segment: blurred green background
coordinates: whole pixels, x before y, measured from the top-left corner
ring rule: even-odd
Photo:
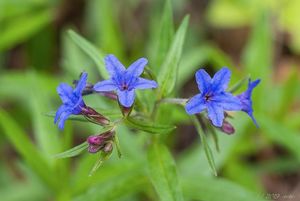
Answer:
[[[150,67],[157,75],[165,55],[156,53],[157,47],[168,49],[176,31],[185,14],[189,14],[190,19],[180,62],[176,90],[177,97],[187,98],[198,92],[194,80],[194,73],[202,66],[212,74],[223,66],[228,66],[233,72],[231,84],[248,75],[253,79],[261,78],[262,82],[254,91],[254,114],[261,128],[257,129],[245,113],[235,113],[232,122],[237,132],[231,136],[218,132],[220,147],[220,152],[213,151],[219,174],[217,178],[213,176],[196,132],[181,108],[176,106],[168,109],[170,115],[160,120],[178,125],[175,131],[167,135],[165,141],[176,161],[179,178],[185,200],[219,201],[288,200],[300,200],[300,81],[299,77],[300,49],[300,1],[296,0],[171,0],[172,9],[164,9],[165,1],[157,0],[118,0],[0,0],[0,192],[1,201],[68,200],[84,201],[96,200],[147,201],[160,199],[150,181],[145,146],[149,137],[147,133],[133,131],[124,126],[118,129],[123,158],[119,159],[115,155],[100,168],[94,176],[88,178],[88,173],[97,159],[95,155],[84,154],[72,159],[54,159],[53,155],[78,144],[85,140],[88,135],[96,134],[99,128],[85,123],[67,122],[64,132],[59,131],[53,120],[43,114],[57,109],[61,101],[56,93],[56,86],[62,81],[70,83],[84,70],[89,73],[89,81],[94,83],[100,79],[98,68],[91,55],[87,55],[74,41],[67,30],[72,29],[84,37],[99,49],[99,58],[107,53],[115,54],[126,66],[141,56],[148,58]],[[112,105],[104,98],[91,96],[85,101],[97,108],[111,109]],[[173,29],[166,29],[161,24],[167,24]],[[116,103],[113,108],[118,109]]]

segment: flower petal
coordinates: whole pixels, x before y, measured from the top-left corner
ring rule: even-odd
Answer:
[[[125,107],[131,107],[133,105],[135,97],[135,91],[133,90],[127,91],[129,90],[123,90],[125,91],[118,90],[117,92],[118,96],[118,99],[121,105]]]
[[[57,121],[60,117],[62,113],[66,111],[66,109],[67,109],[65,105],[61,105],[58,109],[55,116],[54,121],[55,125],[57,122]]]
[[[246,91],[244,93],[245,98],[251,98],[252,92],[255,87],[259,84],[261,80],[259,79],[258,79],[254,81],[252,83],[250,78],[248,81],[248,87]]]
[[[74,88],[74,92],[77,96],[81,96],[81,94],[84,89],[86,85],[88,74],[85,72],[83,72],[80,78],[80,79],[77,84],[75,90]]]
[[[93,88],[94,90],[99,92],[108,91],[113,91],[117,89],[117,87],[113,81],[111,80],[103,80],[105,81],[101,81],[95,84]]]
[[[73,95],[73,91],[72,87],[65,83],[61,83],[57,88],[57,92],[61,98],[61,99],[64,104],[71,103],[72,101]]]
[[[214,103],[215,102],[209,102],[207,105],[207,110],[209,119],[212,121],[213,125],[217,127],[221,127],[224,119],[224,112],[223,108],[219,105]]]
[[[227,67],[224,67],[218,71],[214,76],[212,80],[212,91],[216,92],[225,91],[227,89],[229,81],[230,81],[231,72],[230,71]]]
[[[205,70],[201,69],[197,71],[195,75],[196,81],[198,85],[198,87],[200,91],[200,92],[204,92],[208,90],[211,84],[211,78],[210,76]]]
[[[197,94],[199,95],[196,95],[190,99],[187,103],[185,107],[186,112],[190,115],[191,115],[202,112],[206,107],[204,100],[201,94]]]
[[[224,110],[229,110],[231,111],[236,110],[241,110],[242,108],[242,104],[240,100],[236,97],[235,97],[230,93],[226,92],[222,92],[224,93],[217,94],[213,97],[212,101],[216,102],[217,104],[222,106]]]
[[[122,64],[114,55],[110,54],[111,55],[107,55],[104,60],[105,60],[105,65],[107,70],[111,76],[119,74],[126,70],[124,66]]]
[[[62,113],[60,117],[58,125],[59,129],[63,130],[64,128],[64,124],[65,122],[71,114],[71,112],[66,111]]]
[[[146,58],[141,58],[139,59],[133,63],[128,67],[127,72],[133,76],[136,77],[140,76],[144,70],[144,67],[147,65],[148,61]]]
[[[138,78],[135,84],[134,88],[139,89],[155,88],[157,88],[158,85],[157,84],[155,81],[142,78]]]
[[[253,111],[247,113],[250,117],[254,123],[257,128],[259,128],[259,126],[256,120],[253,115]]]

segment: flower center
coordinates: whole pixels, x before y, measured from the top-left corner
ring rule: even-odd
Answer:
[[[127,83],[122,83],[121,88],[121,90],[127,90],[128,88],[128,87]]]
[[[212,97],[212,95],[208,93],[207,95],[206,93],[205,97],[204,95],[205,101],[210,101]]]

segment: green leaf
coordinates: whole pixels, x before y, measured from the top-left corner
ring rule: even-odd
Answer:
[[[158,71],[162,64],[163,60],[166,56],[170,47],[171,43],[173,39],[174,33],[173,17],[172,6],[170,0],[166,0],[164,6],[163,13],[159,20],[161,22],[160,27],[160,29],[158,29],[158,36],[154,42],[157,43],[153,52],[155,53],[154,61],[154,65],[152,67],[157,74],[157,70]]]
[[[122,154],[119,140],[117,135],[115,134],[114,138],[114,142],[117,150],[118,156],[120,159],[122,156]]]
[[[98,154],[100,155],[98,160],[97,161],[94,165],[92,169],[89,174],[89,176],[92,176],[96,171],[103,163],[105,161],[109,159],[112,153],[113,152],[106,153],[102,151]]]
[[[299,148],[300,144],[300,137],[297,130],[290,129],[283,125],[279,122],[273,120],[263,114],[259,114],[258,116],[257,114],[257,119],[259,119],[260,126],[263,131],[270,139],[286,148],[293,153],[296,157],[299,162],[300,160],[300,152]]]
[[[150,148],[148,153],[149,169],[149,176],[152,182],[159,197],[163,201],[182,201],[183,199],[182,193],[177,174],[176,166],[174,161],[171,155],[168,150],[164,145],[160,144],[153,144]]]
[[[54,155],[55,158],[64,158],[73,157],[79,155],[80,153],[88,148],[88,144],[87,142],[83,142],[83,143],[72,148],[68,150],[58,154]]]
[[[243,52],[242,59],[242,63],[245,67],[245,69],[251,76],[251,78],[255,79],[260,78],[264,84],[260,84],[260,86],[255,89],[255,93],[256,99],[254,97],[256,104],[256,108],[261,110],[264,108],[269,108],[269,103],[266,99],[265,93],[268,91],[272,92],[273,90],[271,85],[272,71],[274,52],[274,40],[273,33],[271,25],[271,17],[268,13],[263,10],[258,16],[254,25],[248,42]]]
[[[105,68],[104,61],[104,53],[103,53],[100,51],[92,44],[84,38],[75,32],[71,30],[69,30],[68,33],[70,37],[76,45],[84,51],[87,55],[91,57],[91,58],[95,63],[98,69],[100,74],[103,78],[107,78],[108,76],[107,72]]]
[[[31,36],[36,33],[44,27],[51,22],[52,18],[50,11],[51,10],[46,10],[38,12],[34,12],[25,16],[22,16],[13,20],[9,21],[5,27],[1,26],[0,39],[0,51],[10,48],[19,43],[24,41]]]
[[[5,111],[0,108],[0,127],[2,127],[3,131],[2,133],[7,137],[10,142],[15,148],[18,153],[25,159],[30,166],[41,179],[51,187],[58,190],[59,186],[55,177],[53,177],[54,173],[53,170],[46,161],[41,155],[31,142],[26,134],[14,120]]]
[[[218,153],[219,151],[220,153],[219,143],[218,136],[216,132],[214,127],[210,124],[209,124],[208,128],[209,132],[212,136],[215,146],[215,147]]]
[[[206,157],[211,168],[215,176],[217,176],[217,172],[212,151],[209,146],[207,142],[206,137],[204,133],[201,128],[200,124],[197,119],[195,115],[194,117],[193,115],[192,120],[199,135],[203,146],[205,151]]]
[[[213,178],[201,176],[193,176],[195,177],[185,178],[183,182],[184,195],[190,200],[198,200],[217,201],[221,201],[219,200],[226,201],[254,201],[252,200],[260,201],[264,201],[263,195],[259,193],[256,194],[247,190],[240,186],[234,183],[224,179],[217,178]]]
[[[99,182],[89,187],[88,190],[73,199],[75,201],[97,201],[101,200],[114,201],[124,200],[121,198],[127,198],[129,195],[141,192],[141,188],[143,190],[148,183],[146,177],[141,173],[140,169],[136,169],[133,171],[127,171],[122,174],[118,174],[116,177],[112,172],[108,174],[112,176],[107,177],[107,174],[100,173],[98,178]],[[93,179],[95,176],[88,178],[89,179]],[[83,178],[82,180],[88,180]]]
[[[165,59],[161,68],[161,70],[159,73],[158,80],[161,92],[161,96],[165,96],[171,93],[175,87],[177,76],[179,64],[183,47],[185,36],[188,26],[189,17],[187,15],[183,20],[180,26],[177,31],[172,44]]]
[[[124,120],[124,121],[126,125],[132,128],[150,133],[155,134],[159,134],[170,133],[174,128],[175,130],[175,126],[164,125],[160,125],[153,122],[148,122],[135,119],[129,117]]]
[[[288,111],[289,113],[289,107],[292,106],[292,105],[296,98],[299,87],[299,81],[297,73],[297,71],[294,67],[290,73],[288,78],[280,89],[280,102],[278,106],[276,117],[281,120],[281,119],[285,118],[284,117],[286,113],[289,117]]]
[[[62,146],[62,142],[59,136],[59,130],[54,126],[53,121],[46,117],[41,114],[45,109],[45,105],[51,106],[51,94],[45,90],[40,90],[44,83],[38,78],[38,74],[32,73],[28,75],[28,82],[30,90],[27,92],[28,94],[29,110],[31,114],[34,133],[37,145],[41,150],[41,151],[47,158],[47,160],[52,162],[53,158],[52,157],[53,154],[61,151]]]
[[[95,34],[96,44],[105,52],[112,52],[117,55],[119,59],[124,59],[121,57],[125,54],[122,38],[123,33],[121,29],[121,22],[119,17],[120,9],[124,9],[118,6],[117,2],[109,0],[93,0],[87,2],[87,8],[90,10],[87,14],[88,19],[87,24],[90,26],[91,32]]]
[[[99,111],[100,111],[101,114],[109,118],[121,118],[122,116],[122,115],[119,111],[107,110],[94,108]],[[71,120],[83,122],[89,122],[89,120],[87,120],[84,116],[80,115],[70,115],[68,119],[69,120]],[[49,117],[53,117],[54,119],[56,112],[57,111],[51,111],[47,113],[44,114]]]

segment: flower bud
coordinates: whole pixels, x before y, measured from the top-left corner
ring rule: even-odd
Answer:
[[[90,119],[100,124],[101,125],[107,125],[111,122],[108,119],[96,111],[92,108],[88,106],[83,107],[81,113],[86,117],[89,119]]]
[[[102,150],[105,152],[110,152],[112,149],[112,144],[110,148],[110,145],[115,132],[113,130],[109,130],[111,131],[108,131],[99,135],[88,136],[87,140],[88,145],[89,143],[88,150],[91,153],[96,153],[101,150]]]
[[[221,128],[220,128],[222,132],[223,132],[230,135],[233,134],[234,134],[235,130],[233,126],[228,122],[225,120],[224,120]]]

